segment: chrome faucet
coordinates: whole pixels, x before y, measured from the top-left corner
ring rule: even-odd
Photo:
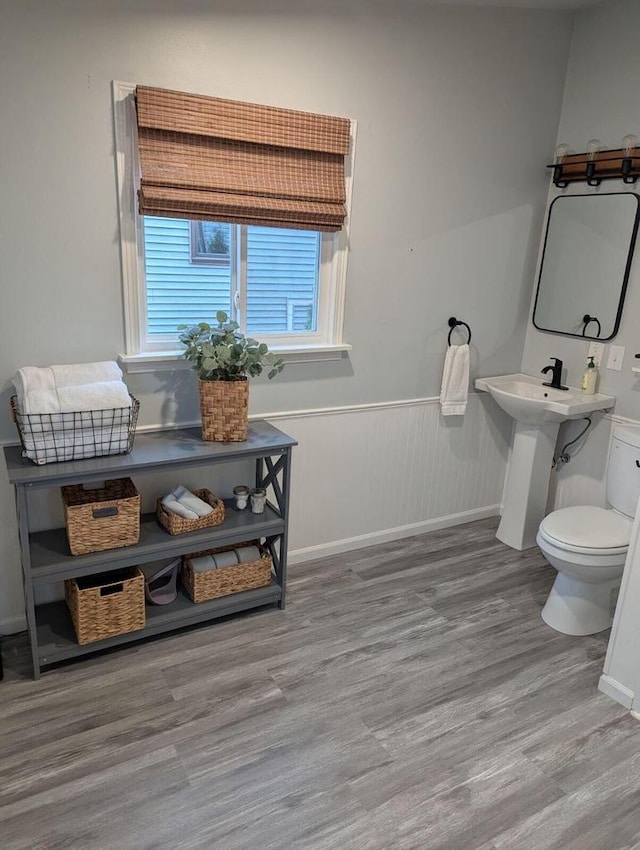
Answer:
[[[548,365],[541,370],[541,374],[547,374],[548,372],[552,372],[552,378],[550,382],[544,382],[543,385],[549,387],[560,390],[568,390],[568,386],[563,386],[561,382],[562,377],[563,361],[557,358],[554,357],[550,358],[554,361],[554,365]]]

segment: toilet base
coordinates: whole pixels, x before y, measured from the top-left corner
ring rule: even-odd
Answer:
[[[612,625],[614,608],[615,592],[620,584],[620,579],[611,582],[589,583],[574,578],[563,573],[559,573],[542,611],[542,618],[547,625],[562,633],[576,636],[593,634],[606,630]]]

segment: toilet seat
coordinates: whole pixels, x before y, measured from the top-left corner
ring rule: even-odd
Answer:
[[[555,511],[544,518],[539,528],[539,535],[553,544],[571,552],[596,555],[600,554],[623,554],[628,550],[633,523],[631,519],[613,510],[594,506],[574,506]]]

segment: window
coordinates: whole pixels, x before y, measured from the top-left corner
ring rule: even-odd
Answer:
[[[172,351],[178,352],[177,325],[215,320],[216,311],[223,310],[235,319],[245,333],[258,337],[293,359],[326,359],[339,356],[351,347],[341,342],[346,265],[346,227],[339,233],[233,224],[216,221],[194,221],[136,214],[137,163],[135,136],[134,86],[114,82],[114,106],[118,168],[127,351],[124,361],[132,366],[154,360],[154,352],[170,362]]]

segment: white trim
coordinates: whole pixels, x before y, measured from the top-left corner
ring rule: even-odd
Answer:
[[[392,541],[473,521],[500,515],[500,505],[492,505],[484,507],[384,530],[296,550],[290,551],[288,555],[288,564],[294,565],[318,558],[326,557],[369,546]]]
[[[125,373],[134,374],[161,371],[178,371],[192,368],[179,351],[158,351],[133,354],[118,354],[118,362]],[[340,360],[352,350],[352,346],[345,343],[338,344],[317,344],[292,346],[284,345],[269,345],[270,352],[278,354],[286,363],[298,363],[319,362]]]
[[[136,84],[112,80],[115,151],[121,250],[121,266],[125,327],[125,351],[121,362],[126,363],[128,373],[171,369],[166,351],[155,351],[172,343],[168,338],[153,341],[147,338],[146,300],[144,278],[144,240],[139,232],[141,221],[137,211],[136,190],[139,181],[134,97]],[[334,234],[321,234],[320,244],[321,258],[318,283],[317,328],[315,332],[270,334],[261,334],[261,339],[273,350],[282,352],[286,360],[299,363],[338,359],[352,347],[343,345],[344,307],[345,296],[357,124],[353,119],[350,123],[350,146],[345,161],[346,218],[342,229]],[[241,328],[246,321],[246,293],[242,287],[240,308]],[[140,355],[149,354],[150,358],[157,353],[161,356],[154,368],[148,368],[153,359],[143,360]]]
[[[598,690],[620,704],[629,709],[631,708],[634,700],[634,693],[616,680],[606,674],[602,674],[599,680],[598,686]]]
[[[140,262],[137,232],[137,217],[135,213],[135,183],[133,171],[136,160],[136,123],[133,117],[135,85],[112,80],[112,91],[114,118],[114,142],[116,161],[118,208],[120,235],[121,268],[125,326],[125,346],[128,354],[141,350],[140,328],[142,323],[140,308],[139,289],[137,285],[126,285],[125,281],[137,281]]]
[[[9,617],[0,620],[0,635],[13,635],[27,630],[27,623],[25,615],[20,615],[22,616]]]

